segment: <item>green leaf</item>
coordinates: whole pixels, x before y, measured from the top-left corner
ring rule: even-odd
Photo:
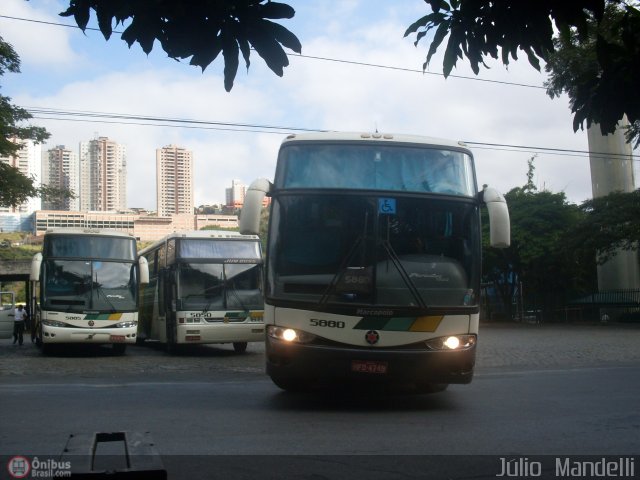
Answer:
[[[214,36],[210,42],[203,45],[196,54],[193,55],[190,61],[190,65],[199,66],[201,67],[203,71],[215,60],[222,50],[222,42],[220,36]]]
[[[96,13],[100,30],[103,34],[106,40],[110,39],[112,32],[112,23],[113,13],[108,7],[109,3],[105,4],[100,4],[100,8],[98,8]]]
[[[531,48],[527,48],[526,50],[525,48],[525,53],[527,54],[529,63],[537,70],[540,71],[541,68],[539,60],[535,53],[533,52]]]
[[[456,26],[451,29],[449,40],[445,51],[443,63],[443,73],[445,78],[448,77],[457,61],[457,58],[462,56],[462,52],[460,46],[460,40],[461,32],[460,28]]]
[[[270,25],[273,34],[275,39],[284,46],[290,49],[299,54],[301,53],[302,46],[298,38],[294,34],[284,27],[276,23],[270,22],[265,20],[264,22]]]
[[[263,18],[276,19],[280,19],[284,18],[288,19],[293,18],[295,14],[295,10],[289,5],[275,2],[270,1],[264,5],[260,5],[259,11],[259,15]]]
[[[81,30],[85,31],[87,25],[90,18],[90,14],[91,0],[71,0],[69,8],[65,11],[60,13],[59,15],[64,17],[73,16],[76,23]]]
[[[427,26],[432,20],[433,14],[428,14],[419,19],[409,26],[404,33],[404,38],[411,34],[416,32],[419,28]]]
[[[427,56],[427,63],[428,63],[439,47],[444,39],[447,35],[449,31],[450,24],[450,20],[442,23],[440,25],[437,29],[433,39],[430,45]]]
[[[278,42],[274,37],[274,33],[271,27],[273,24],[265,20],[257,21],[252,29],[248,31],[248,39],[257,52],[263,59],[267,65],[277,76],[283,76],[283,68],[289,64],[286,54]]]
[[[234,35],[232,29],[227,26],[221,31],[222,51],[225,63],[224,72],[224,87],[227,92],[231,91],[238,68],[239,64],[239,47]]]

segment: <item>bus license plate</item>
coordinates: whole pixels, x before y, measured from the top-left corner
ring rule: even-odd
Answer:
[[[351,366],[351,370],[354,372],[368,373],[375,374],[387,374],[388,364],[389,363],[380,361],[374,361],[352,360]]]
[[[116,343],[121,342],[125,342],[125,336],[123,335],[111,335],[110,337],[110,341]]]

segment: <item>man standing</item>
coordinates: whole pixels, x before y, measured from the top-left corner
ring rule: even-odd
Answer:
[[[23,334],[25,329],[25,325],[26,313],[24,309],[22,304],[19,304],[14,313],[14,317],[13,344],[17,342],[21,345],[23,344]]]

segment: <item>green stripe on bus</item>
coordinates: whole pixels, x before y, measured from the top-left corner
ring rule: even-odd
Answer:
[[[247,312],[226,312],[225,315],[225,317],[230,318],[245,318],[250,314]]]

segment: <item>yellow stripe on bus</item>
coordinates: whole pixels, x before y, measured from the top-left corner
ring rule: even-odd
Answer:
[[[410,327],[409,331],[416,332],[435,332],[444,317],[445,316],[442,315],[438,316],[427,316],[417,317],[413,324]]]

